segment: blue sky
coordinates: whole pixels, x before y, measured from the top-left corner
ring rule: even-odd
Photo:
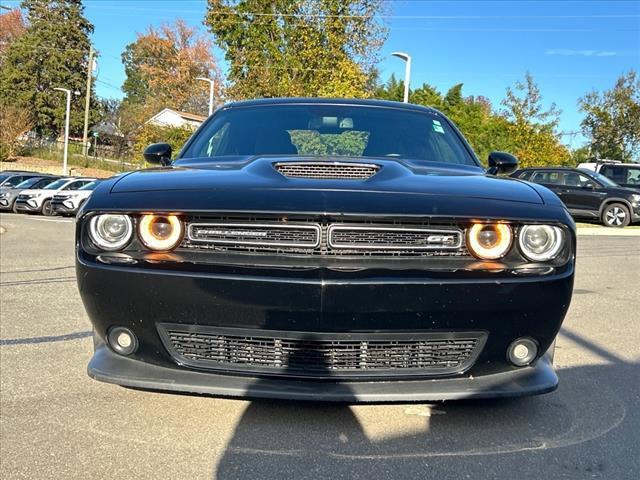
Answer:
[[[620,74],[632,68],[640,71],[640,1],[591,0],[583,1],[462,1],[403,0],[388,2],[388,14],[384,19],[389,28],[389,36],[381,52],[380,72],[383,79],[394,73],[401,78],[404,71],[402,61],[389,56],[395,50],[406,51],[413,56],[412,86],[416,87],[427,81],[443,92],[456,83],[464,83],[463,94],[468,95],[485,95],[498,107],[507,87],[523,77],[526,71],[530,71],[540,86],[545,103],[555,102],[562,111],[560,128],[564,132],[578,132],[581,116],[576,105],[578,97],[591,90],[610,88]],[[95,27],[93,41],[100,54],[96,88],[100,97],[122,97],[120,87],[125,77],[120,55],[126,45],[148,26],[183,18],[190,24],[201,28],[207,0],[85,0],[85,14]],[[566,134],[564,142],[575,147],[583,141],[581,135]],[[223,52],[215,51],[217,57],[224,68]],[[4,0],[3,5],[13,6],[20,2]]]

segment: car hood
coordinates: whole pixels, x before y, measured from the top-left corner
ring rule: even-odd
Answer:
[[[25,189],[27,190],[22,190],[21,189],[20,194],[49,194],[53,195],[58,191],[56,190],[35,189]]]
[[[485,199],[542,204],[544,200],[530,184],[511,178],[502,178],[486,175],[480,167],[468,166],[451,166],[433,162],[416,162],[405,160],[330,158],[302,159],[298,157],[256,157],[248,159],[240,158],[223,162],[212,162],[182,161],[170,167],[142,170],[117,178],[111,189],[112,193],[187,191],[246,190],[279,190],[356,192],[418,194]],[[379,165],[379,172],[365,180],[298,178],[284,177],[273,165],[280,162],[297,162],[301,161],[362,163]]]

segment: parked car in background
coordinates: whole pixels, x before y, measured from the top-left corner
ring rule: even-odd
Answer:
[[[34,177],[43,176],[43,173],[25,171],[13,170],[4,170],[0,172],[0,188],[4,187],[7,188],[7,187],[11,188],[16,186],[23,181]]]
[[[65,190],[59,192],[52,197],[51,204],[54,214],[65,215],[75,215],[79,209],[89,197],[99,182],[99,180],[94,181],[86,184],[75,191]]]
[[[49,216],[54,214],[51,201],[54,195],[60,192],[74,191],[95,180],[94,178],[63,177],[40,189],[29,189],[24,191],[19,194],[15,202],[15,211],[31,213],[41,213]]]
[[[640,190],[640,164],[630,164],[627,163],[623,164],[599,164],[596,171],[601,174],[612,180],[619,185],[624,187],[637,189]]]
[[[605,225],[611,227],[624,227],[633,222],[640,221],[640,191],[622,187],[607,177],[591,170],[556,167],[557,168],[543,168],[521,169],[513,173],[512,177],[544,185],[559,196],[571,214],[576,218],[599,220]]]
[[[14,210],[16,199],[21,192],[28,189],[42,189],[59,178],[56,176],[39,176],[30,178],[14,186],[4,186],[0,187],[0,211],[7,211]]]

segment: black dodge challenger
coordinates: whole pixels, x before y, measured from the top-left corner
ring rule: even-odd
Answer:
[[[442,113],[429,108],[392,102],[318,99],[271,99],[232,103],[221,108],[204,123],[172,161],[168,144],[153,144],[145,151],[145,159],[160,166],[118,176],[101,183],[79,213],[77,225],[77,277],[80,293],[94,327],[95,352],[87,370],[94,379],[136,388],[232,396],[338,401],[391,401],[436,400],[540,394],[554,390],[559,382],[552,366],[554,342],[571,301],[575,260],[575,225],[561,201],[545,187],[495,175],[515,170],[516,158],[500,151],[490,154],[486,171],[458,130]]]

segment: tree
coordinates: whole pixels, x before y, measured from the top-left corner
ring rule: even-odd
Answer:
[[[65,111],[65,99],[63,94],[52,89],[56,87],[64,87],[81,94],[72,98],[71,132],[79,133],[82,129],[88,55],[90,46],[89,34],[93,31],[93,27],[83,15],[82,0],[23,0],[22,7],[26,11],[27,25],[25,32],[11,43],[4,54],[0,76],[0,105],[13,105],[18,108],[24,108],[32,112],[35,130],[41,135],[49,135],[60,132],[63,126]]]
[[[404,83],[396,78],[394,73],[392,74],[388,81],[385,84],[377,86],[374,92],[374,97],[380,99],[394,101],[402,101],[404,92]]]
[[[585,116],[581,123],[583,133],[590,141],[591,153],[597,157],[602,158],[616,159],[624,161],[640,161],[640,77],[632,70],[618,78],[614,87],[602,93],[595,91],[590,92],[579,100],[578,105]]]
[[[310,0],[303,2],[296,0],[209,0],[205,23],[214,35],[219,46],[225,50],[225,57],[229,64],[230,95],[235,98],[294,96],[366,97],[370,95],[371,78],[375,75],[375,65],[379,49],[386,37],[387,30],[378,21],[376,16],[383,7],[383,0]]]
[[[559,121],[560,112],[553,103],[547,110],[542,104],[542,95],[531,74],[527,72],[524,81],[517,81],[514,88],[508,87],[502,104],[505,108],[503,114],[510,123],[508,131],[512,152],[519,158],[521,166],[533,166],[555,164],[562,164],[568,161],[570,157],[568,149],[560,142],[560,138],[556,131]]]
[[[150,124],[145,124],[139,130],[136,136],[136,142],[134,148],[134,159],[140,159],[144,162],[142,153],[149,144],[161,142],[170,144],[175,155],[181,149],[194,132],[196,130],[188,126],[180,127],[168,127]]]
[[[22,146],[23,135],[29,132],[33,127],[33,123],[31,113],[26,109],[17,107],[10,105],[5,105],[0,110],[0,160],[12,159],[20,150]]]
[[[0,65],[2,65],[3,55],[8,48],[10,44],[18,38],[24,33],[26,28],[20,9],[14,9],[0,15]]]
[[[125,102],[139,107],[143,105],[146,116],[166,107],[205,114],[208,112],[209,86],[203,82],[196,80],[197,76],[215,79],[216,95],[220,99],[221,91],[221,81],[219,71],[211,51],[212,43],[182,20],[177,20],[172,24],[164,24],[158,29],[151,27],[143,34],[138,34],[137,40],[127,46],[122,56],[127,77],[124,83]]]

